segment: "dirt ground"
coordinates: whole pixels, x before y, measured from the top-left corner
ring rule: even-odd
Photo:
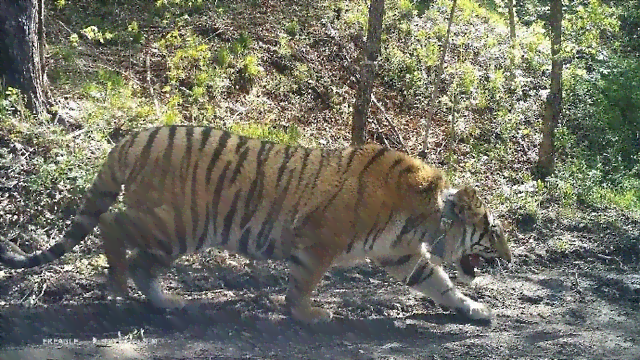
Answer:
[[[183,263],[164,278],[169,289],[193,298],[208,299],[199,309],[180,313],[157,313],[135,300],[115,304],[104,298],[102,281],[77,275],[61,276],[41,290],[39,304],[29,307],[10,296],[0,311],[1,342],[0,359],[278,359],[511,359],[515,358],[594,359],[640,359],[640,271],[637,246],[610,250],[607,254],[586,249],[560,254],[547,249],[531,248],[524,239],[513,245],[515,262],[505,268],[486,266],[474,287],[463,290],[474,298],[487,303],[494,309],[495,319],[491,325],[469,323],[411,292],[371,265],[335,270],[327,274],[315,300],[334,311],[334,322],[307,327],[291,321],[281,308],[286,285],[286,266],[278,262],[258,263],[254,268],[243,266],[242,259],[229,255],[222,266],[215,256],[202,256]],[[0,288],[5,295],[8,287],[17,286],[38,272],[0,273]],[[50,265],[50,274],[56,274],[55,265]]]

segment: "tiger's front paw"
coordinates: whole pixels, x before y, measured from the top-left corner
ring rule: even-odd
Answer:
[[[332,315],[331,311],[317,307],[303,307],[299,308],[291,308],[291,315],[295,320],[310,324],[320,323],[324,322],[328,322],[332,319]]]
[[[471,320],[480,321],[484,321],[491,322],[493,318],[493,314],[491,310],[484,304],[468,299],[463,306],[456,309],[457,313]]]

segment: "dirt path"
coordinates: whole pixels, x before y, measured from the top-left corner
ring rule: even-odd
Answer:
[[[504,272],[486,268],[487,275],[479,279],[476,289],[465,291],[492,306],[496,314],[495,322],[489,326],[467,323],[411,293],[377,269],[369,266],[334,271],[326,277],[322,293],[315,298],[333,309],[337,317],[333,323],[308,327],[290,322],[280,309],[284,288],[284,269],[278,264],[267,264],[256,269],[259,274],[218,271],[216,281],[221,289],[195,292],[194,296],[211,298],[211,303],[191,313],[156,314],[132,303],[116,305],[109,302],[84,301],[78,304],[67,302],[27,309],[16,306],[8,306],[0,313],[3,339],[0,359],[100,359],[109,358],[132,359],[262,359],[423,359],[476,358],[489,359],[544,358],[590,359],[603,358],[640,359],[640,269],[631,265],[609,265],[597,260],[526,266],[517,262]],[[194,291],[200,274],[191,271],[191,280],[181,287]],[[167,276],[167,286],[172,287],[175,274]]]

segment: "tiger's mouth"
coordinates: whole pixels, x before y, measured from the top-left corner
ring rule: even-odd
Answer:
[[[476,278],[475,269],[480,267],[484,259],[480,255],[476,254],[466,254],[461,257],[460,262],[460,268],[464,274],[472,278]]]

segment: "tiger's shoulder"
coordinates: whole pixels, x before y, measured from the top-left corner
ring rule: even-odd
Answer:
[[[350,151],[357,153],[356,160],[351,163],[351,181],[357,183],[348,189],[350,198],[356,201],[360,197],[365,196],[370,199],[378,197],[387,202],[396,203],[397,206],[413,207],[415,201],[419,201],[420,206],[424,206],[424,198],[431,198],[436,199],[449,184],[442,170],[404,152],[399,151],[377,144],[367,144],[360,147],[351,147]],[[341,163],[346,162],[341,159]],[[348,150],[345,154],[349,154]]]

